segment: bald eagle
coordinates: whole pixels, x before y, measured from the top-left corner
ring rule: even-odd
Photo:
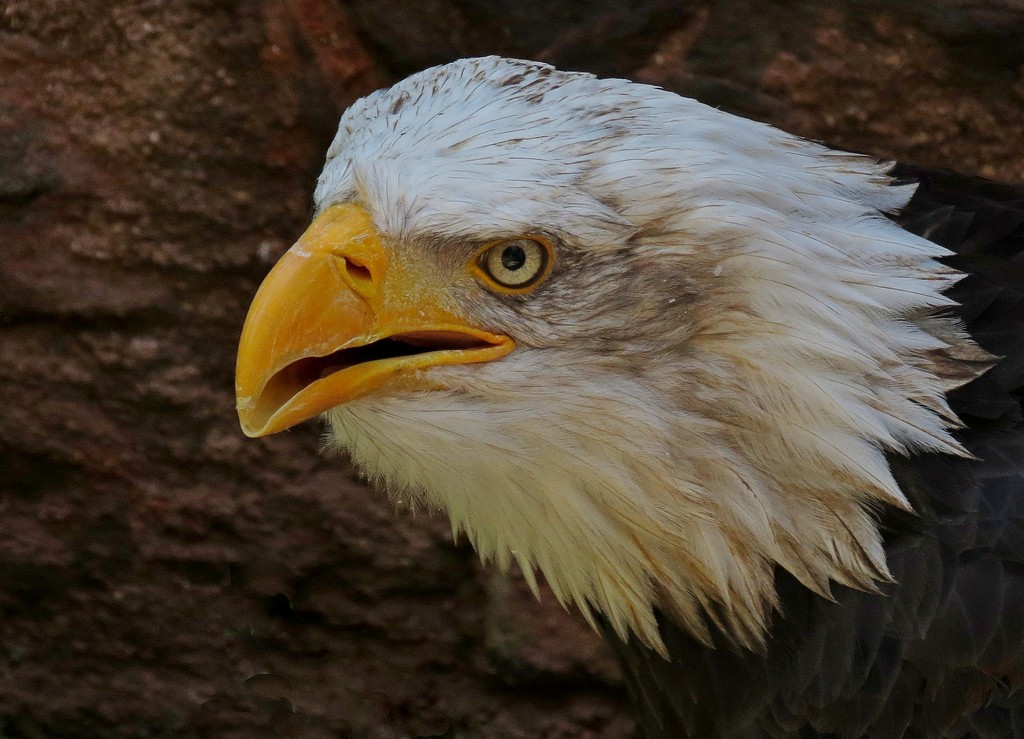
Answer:
[[[247,316],[237,358],[237,406],[245,434],[261,437],[322,414],[331,437],[377,487],[445,513],[484,558],[504,569],[516,563],[533,587],[538,570],[564,605],[572,604],[613,645],[646,737],[1024,736],[1024,242],[1024,189],[897,165],[828,148],[650,86],[556,70],[544,64],[490,57],[432,68],[356,102],[344,113],[317,184],[313,223],[266,277]]]

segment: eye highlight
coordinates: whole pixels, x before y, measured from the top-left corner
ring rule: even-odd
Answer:
[[[534,237],[522,237],[490,244],[484,248],[477,257],[477,266],[485,279],[491,286],[506,292],[524,292],[538,284],[548,273],[551,262],[552,249],[549,243]]]

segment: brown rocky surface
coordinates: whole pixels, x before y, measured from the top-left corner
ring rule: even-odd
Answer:
[[[653,82],[838,146],[1006,179],[1024,179],[1024,10],[1014,0],[899,2],[792,2],[644,0],[636,3],[490,0],[194,0],[72,3],[65,0],[12,0],[0,5],[0,735],[6,737],[629,737],[633,732],[618,675],[599,642],[549,595],[538,605],[522,584],[483,567],[440,518],[395,513],[385,497],[361,487],[344,460],[322,456],[314,424],[258,442],[241,437],[233,412],[233,352],[245,310],[263,273],[305,225],[313,182],[340,111],[356,97],[416,69],[465,54],[504,53]]]

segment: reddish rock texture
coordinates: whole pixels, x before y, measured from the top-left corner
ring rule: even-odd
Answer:
[[[1007,179],[1024,179],[1024,13],[1016,2],[858,3],[856,13],[836,3],[674,2],[615,3],[355,0],[203,0],[133,3],[12,0],[0,14],[0,642],[0,734],[6,737],[630,737],[633,729],[615,668],[595,637],[547,595],[539,605],[521,584],[484,568],[439,518],[394,513],[386,498],[359,485],[344,460],[322,456],[313,424],[260,442],[242,438],[233,413],[233,351],[248,302],[262,276],[305,224],[312,186],[339,112],[354,98],[421,66],[467,54],[499,52],[653,82],[834,145]]]

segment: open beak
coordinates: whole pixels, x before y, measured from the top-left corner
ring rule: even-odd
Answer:
[[[512,339],[475,328],[441,306],[440,291],[417,276],[392,264],[366,210],[357,204],[334,205],[323,212],[268,274],[251,304],[241,335],[236,370],[237,408],[243,432],[253,438],[281,431],[336,406],[371,393],[388,382],[432,366],[490,361],[505,355],[515,347]]]

